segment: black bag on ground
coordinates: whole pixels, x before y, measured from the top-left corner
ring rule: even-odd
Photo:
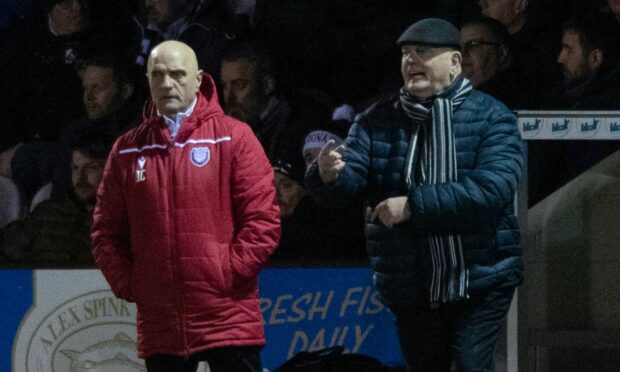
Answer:
[[[343,371],[376,372],[387,372],[391,369],[386,367],[377,359],[373,357],[361,354],[345,354],[342,346],[336,346],[312,352],[302,351],[295,355],[289,360],[274,370],[274,372],[338,372]]]

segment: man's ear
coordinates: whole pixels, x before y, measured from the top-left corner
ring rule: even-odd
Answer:
[[[128,83],[124,85],[121,92],[121,97],[123,102],[128,100],[132,95],[134,91],[134,86],[135,85]]]
[[[462,56],[461,52],[457,51],[456,51],[452,53],[451,57],[451,61],[450,74],[451,80],[453,79],[461,73],[462,57]]]
[[[274,93],[276,84],[275,79],[272,75],[268,75],[262,79],[262,83],[263,93],[265,96],[269,96],[273,94]]]
[[[198,70],[197,73],[197,81],[199,89],[202,82],[203,74],[204,76],[203,70]]]
[[[451,57],[452,65],[453,66],[459,65],[459,67],[462,63],[462,56],[461,52],[457,51],[456,51],[454,52],[453,52]]]
[[[604,60],[604,55],[602,50],[598,49],[594,49],[588,53],[586,60],[589,67],[591,71],[594,71],[600,68]]]

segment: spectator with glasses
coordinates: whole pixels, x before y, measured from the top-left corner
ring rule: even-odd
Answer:
[[[558,49],[558,42],[561,36],[559,32],[562,16],[557,9],[548,9],[544,6],[542,1],[526,0],[478,0],[482,15],[499,21],[507,28],[509,35],[507,42],[512,54],[513,64],[512,68],[518,72],[519,78],[528,82],[530,95],[537,95],[531,98],[530,103],[537,107],[522,107],[534,109],[542,108],[546,93],[560,80],[559,70],[554,62],[555,54]]]
[[[506,41],[508,33],[506,28],[499,22],[490,18],[480,18],[482,19],[466,23],[461,29],[461,51],[463,55],[463,73],[471,82],[474,87],[478,87],[481,84],[489,80],[509,64],[509,51]]]
[[[471,82],[475,88],[492,96],[506,104],[510,109],[525,109],[534,105],[532,93],[527,82],[513,66],[512,55],[508,42],[509,36],[508,29],[500,22],[494,19],[486,17],[482,17],[466,22],[462,27],[460,32],[461,48],[463,59],[463,73]]]

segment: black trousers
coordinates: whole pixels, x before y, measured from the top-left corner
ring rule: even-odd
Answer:
[[[396,316],[397,330],[401,347],[410,371],[415,372],[427,371],[432,372],[449,372],[453,363],[457,370],[462,372],[485,371],[494,371],[494,352],[498,337],[509,309],[514,292],[514,288],[493,290],[485,296],[471,299],[457,304],[445,305],[437,309],[412,309],[404,314],[401,310]]]
[[[149,372],[196,372],[199,362],[204,361],[208,361],[210,372],[262,372],[262,366],[260,355],[261,347],[255,346],[246,346],[244,347],[226,347],[216,348],[197,353],[187,357],[162,354],[156,354],[149,356],[145,359],[147,370]]]

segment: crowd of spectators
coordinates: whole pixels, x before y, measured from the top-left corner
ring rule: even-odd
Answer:
[[[0,258],[8,261],[90,263],[87,231],[92,195],[84,196],[86,187],[95,188],[100,176],[86,174],[83,163],[90,160],[99,168],[103,153],[121,133],[132,127],[154,106],[149,101],[145,70],[149,51],[163,40],[180,40],[195,49],[200,67],[217,83],[219,100],[226,113],[250,124],[277,173],[275,181],[282,215],[282,241],[274,258],[323,259],[365,257],[363,230],[364,207],[360,201],[338,210],[318,206],[305,190],[303,174],[327,140],[342,141],[355,117],[373,102],[398,92],[403,79],[395,74],[399,50],[393,43],[400,31],[417,19],[433,15],[451,20],[460,30],[464,72],[475,88],[502,100],[510,109],[609,110],[619,109],[620,0],[574,2],[557,12],[549,11],[563,4],[554,0],[508,0],[395,2],[341,0],[337,2],[186,0],[50,0],[6,3],[8,17],[2,19],[0,39],[6,45],[0,62],[2,101],[0,108],[0,176],[10,180],[19,188],[22,219],[7,225],[0,222]],[[613,141],[564,141],[560,143],[534,142],[528,148],[530,206],[620,147]],[[29,210],[32,201],[43,188],[51,199]],[[64,235],[49,235],[52,229],[63,230]],[[68,237],[76,237],[71,244],[60,243]]]

